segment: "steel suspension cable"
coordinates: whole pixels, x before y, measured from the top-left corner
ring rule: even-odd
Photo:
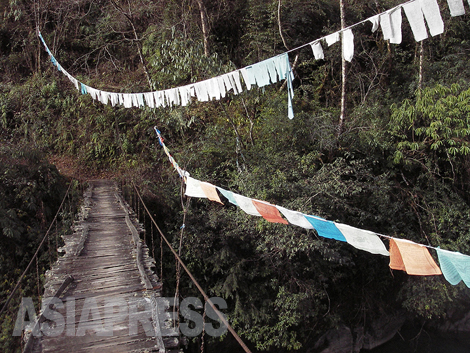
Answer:
[[[251,351],[242,340],[235,331],[225,318],[216,307],[194,277],[170,243],[161,230],[155,221],[143,200],[134,182],[131,180],[132,183],[137,195],[141,202],[145,210],[158,231],[161,237],[166,243],[177,260],[181,265],[200,292],[206,301],[211,307],[217,315],[222,322],[227,328],[243,349],[247,353],[251,353]]]

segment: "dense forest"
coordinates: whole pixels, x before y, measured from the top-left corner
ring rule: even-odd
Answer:
[[[331,352],[358,352],[384,343],[399,331],[401,352],[436,352],[436,332],[463,345],[470,304],[469,291],[463,282],[453,287],[443,276],[413,276],[389,269],[389,258],[364,252],[342,242],[319,237],[313,230],[273,223],[248,215],[228,202],[223,205],[202,199],[184,197],[182,182],[158,142],[153,127],[159,128],[173,157],[191,176],[246,196],[371,231],[470,255],[470,68],[466,58],[470,49],[470,18],[466,15],[451,17],[447,1],[438,0],[445,27],[444,33],[417,43],[404,14],[401,44],[392,44],[367,21],[353,28],[355,53],[351,62],[342,61],[341,44],[324,45],[324,60],[315,60],[310,47],[303,45],[400,4],[398,0],[357,1],[351,0],[158,0],[4,0],[0,2],[0,163],[0,305],[27,263],[65,191],[66,177],[82,180],[104,176],[124,182],[135,181],[163,229],[178,249],[182,235],[182,257],[209,295],[226,298],[229,307],[226,312],[236,331],[254,351],[279,352],[321,352],[329,347]],[[38,28],[59,64],[81,82],[103,91],[128,93],[167,89],[211,78],[288,51],[294,75],[293,120],[287,118],[287,84],[278,83],[207,102],[194,101],[187,106],[130,108],[105,105],[78,91],[53,64],[38,37]],[[220,339],[206,338],[205,351],[242,351],[229,334]],[[175,263],[170,252],[164,252],[165,290],[174,295]],[[15,315],[2,321],[0,351],[16,351],[9,335]],[[184,274],[180,284],[182,296],[200,296]],[[188,351],[200,351],[198,337],[189,342]],[[24,296],[34,293],[33,278],[23,288]],[[47,269],[47,253],[44,249],[41,270]]]

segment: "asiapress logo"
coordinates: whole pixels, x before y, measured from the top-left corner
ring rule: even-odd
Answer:
[[[175,332],[174,324],[178,318],[175,308],[179,306],[179,312],[184,320],[180,320],[179,329],[181,334],[190,337],[198,336],[204,328],[206,334],[217,338],[226,332],[227,328],[208,302],[204,304],[205,316],[211,320],[205,320],[199,311],[203,306],[201,300],[195,297],[189,297],[179,302],[172,297],[140,298],[125,299],[121,297],[107,297],[101,300],[92,297],[79,301],[83,303],[77,325],[76,308],[78,301],[73,298],[68,298],[64,301],[55,297],[43,299],[40,319],[37,318],[32,298],[24,297],[17,316],[13,336],[21,336],[24,330],[30,330],[33,336],[37,337],[46,336],[56,337],[64,334],[68,336],[83,336],[89,331],[95,332],[99,336],[113,336],[118,324],[122,328],[123,323],[127,324],[129,336],[137,335],[139,324],[143,327],[147,336],[152,337],[159,336],[173,336]],[[228,309],[224,298],[214,297],[209,300],[220,309]],[[225,319],[225,315],[219,312]]]

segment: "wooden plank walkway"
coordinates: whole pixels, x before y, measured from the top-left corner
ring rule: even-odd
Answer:
[[[48,273],[44,297],[52,297],[67,275],[72,275],[74,280],[60,298],[65,305],[61,308],[57,305],[54,309],[64,317],[63,327],[52,319],[51,323],[61,334],[43,335],[34,345],[34,352],[113,352],[165,352],[177,349],[179,343],[176,331],[165,330],[167,337],[161,337],[162,305],[157,309],[156,300],[161,296],[160,291],[161,286],[156,275],[150,270],[155,261],[149,257],[147,248],[140,240],[134,223],[131,218],[132,213],[122,199],[114,182],[105,180],[91,181],[82,208],[82,219],[77,224],[73,235],[65,237],[64,254]]]

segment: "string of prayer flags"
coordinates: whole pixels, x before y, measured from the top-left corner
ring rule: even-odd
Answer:
[[[201,102],[207,102],[214,99],[217,100],[226,97],[227,92],[232,91],[234,95],[243,92],[240,77],[242,73],[248,91],[254,85],[261,87],[278,82],[280,80],[287,80],[288,98],[288,116],[291,120],[294,116],[292,102],[294,94],[292,82],[294,76],[289,62],[288,53],[284,53],[244,68],[202,81],[184,86],[160,91],[140,93],[121,93],[107,92],[95,89],[79,82],[65,71],[61,67],[52,54],[39,31],[38,35],[51,58],[51,62],[71,80],[79,91],[83,94],[89,94],[94,100],[98,100],[104,104],[111,102],[113,106],[119,104],[127,108],[135,107],[139,108],[147,106],[151,108],[179,106],[180,105],[185,106],[191,102],[191,98],[195,98]]]
[[[159,143],[163,148],[165,153],[168,157],[170,162],[181,177],[184,178],[189,177],[189,173],[182,169],[181,169],[177,163],[171,155],[168,149],[164,143],[163,140],[163,136],[162,138],[161,133],[155,125],[154,129],[157,135]]]
[[[381,235],[390,239],[390,246],[388,252],[383,243],[375,233],[344,224],[328,221],[322,218],[308,215],[270,204],[266,202],[252,199],[195,179],[190,177],[188,172],[183,171],[186,184],[186,196],[206,198],[221,203],[217,190],[233,204],[239,207],[245,212],[251,215],[260,216],[270,222],[295,225],[307,229],[315,229],[318,235],[324,237],[346,242],[356,248],[375,254],[390,256],[390,269],[406,271],[410,275],[418,275],[422,276],[443,274],[448,281],[454,285],[463,280],[468,287],[470,287],[470,256],[445,250],[437,249],[441,270],[437,265],[424,245],[414,243],[408,240],[393,238]],[[176,164],[164,143],[160,131],[155,127],[159,142],[165,151],[176,170],[180,173],[181,169],[177,169]],[[286,217],[287,221],[281,217],[281,213]]]
[[[61,67],[50,51],[38,29],[38,35],[50,57],[52,64],[67,77],[82,94],[88,94],[94,99],[106,104],[121,105],[127,108],[135,107],[140,108],[146,106],[152,108],[178,106],[187,106],[193,98],[201,102],[223,99],[230,91],[237,95],[243,91],[240,76],[242,76],[248,91],[253,86],[263,87],[269,84],[273,84],[281,80],[287,80],[288,106],[288,119],[294,119],[293,102],[294,92],[292,82],[294,77],[289,61],[287,52],[240,69],[196,83],[160,91],[141,93],[118,93],[101,91],[82,84]],[[348,61],[352,60],[354,53],[354,36],[351,29],[356,26],[367,21],[372,22],[372,32],[376,31],[380,25],[384,38],[394,44],[399,44],[402,40],[402,19],[401,8],[403,8],[414,35],[416,41],[420,41],[428,37],[425,20],[429,29],[429,33],[433,36],[443,33],[444,25],[437,0],[412,0],[341,30],[292,50],[297,50],[305,46],[310,45],[316,60],[325,59],[320,39],[324,39],[329,47],[340,40],[340,32],[342,37],[342,48],[343,58]],[[463,0],[447,0],[452,17],[465,14]]]
[[[319,236],[336,240],[346,242],[346,239],[333,222],[318,217],[307,215],[303,215],[312,225],[318,234]]]
[[[252,200],[252,202],[258,211],[264,219],[270,222],[275,223],[288,224],[288,222],[281,217],[281,215],[278,210],[275,206],[267,203],[255,200]]]
[[[457,285],[462,279],[466,285],[466,286],[470,288],[470,256],[465,255],[458,252],[454,252],[437,248],[436,249],[441,269],[444,276],[447,281],[453,285]]]
[[[336,227],[338,228],[345,238],[348,243],[358,249],[363,250],[369,252],[373,254],[378,254],[386,256],[390,256],[384,244],[380,239],[375,233],[357,228],[344,224],[339,223],[335,223]]]
[[[442,273],[425,246],[407,240],[401,239],[391,238],[389,251],[390,253],[390,269],[406,271],[407,274],[424,276],[431,275],[440,275]]]

